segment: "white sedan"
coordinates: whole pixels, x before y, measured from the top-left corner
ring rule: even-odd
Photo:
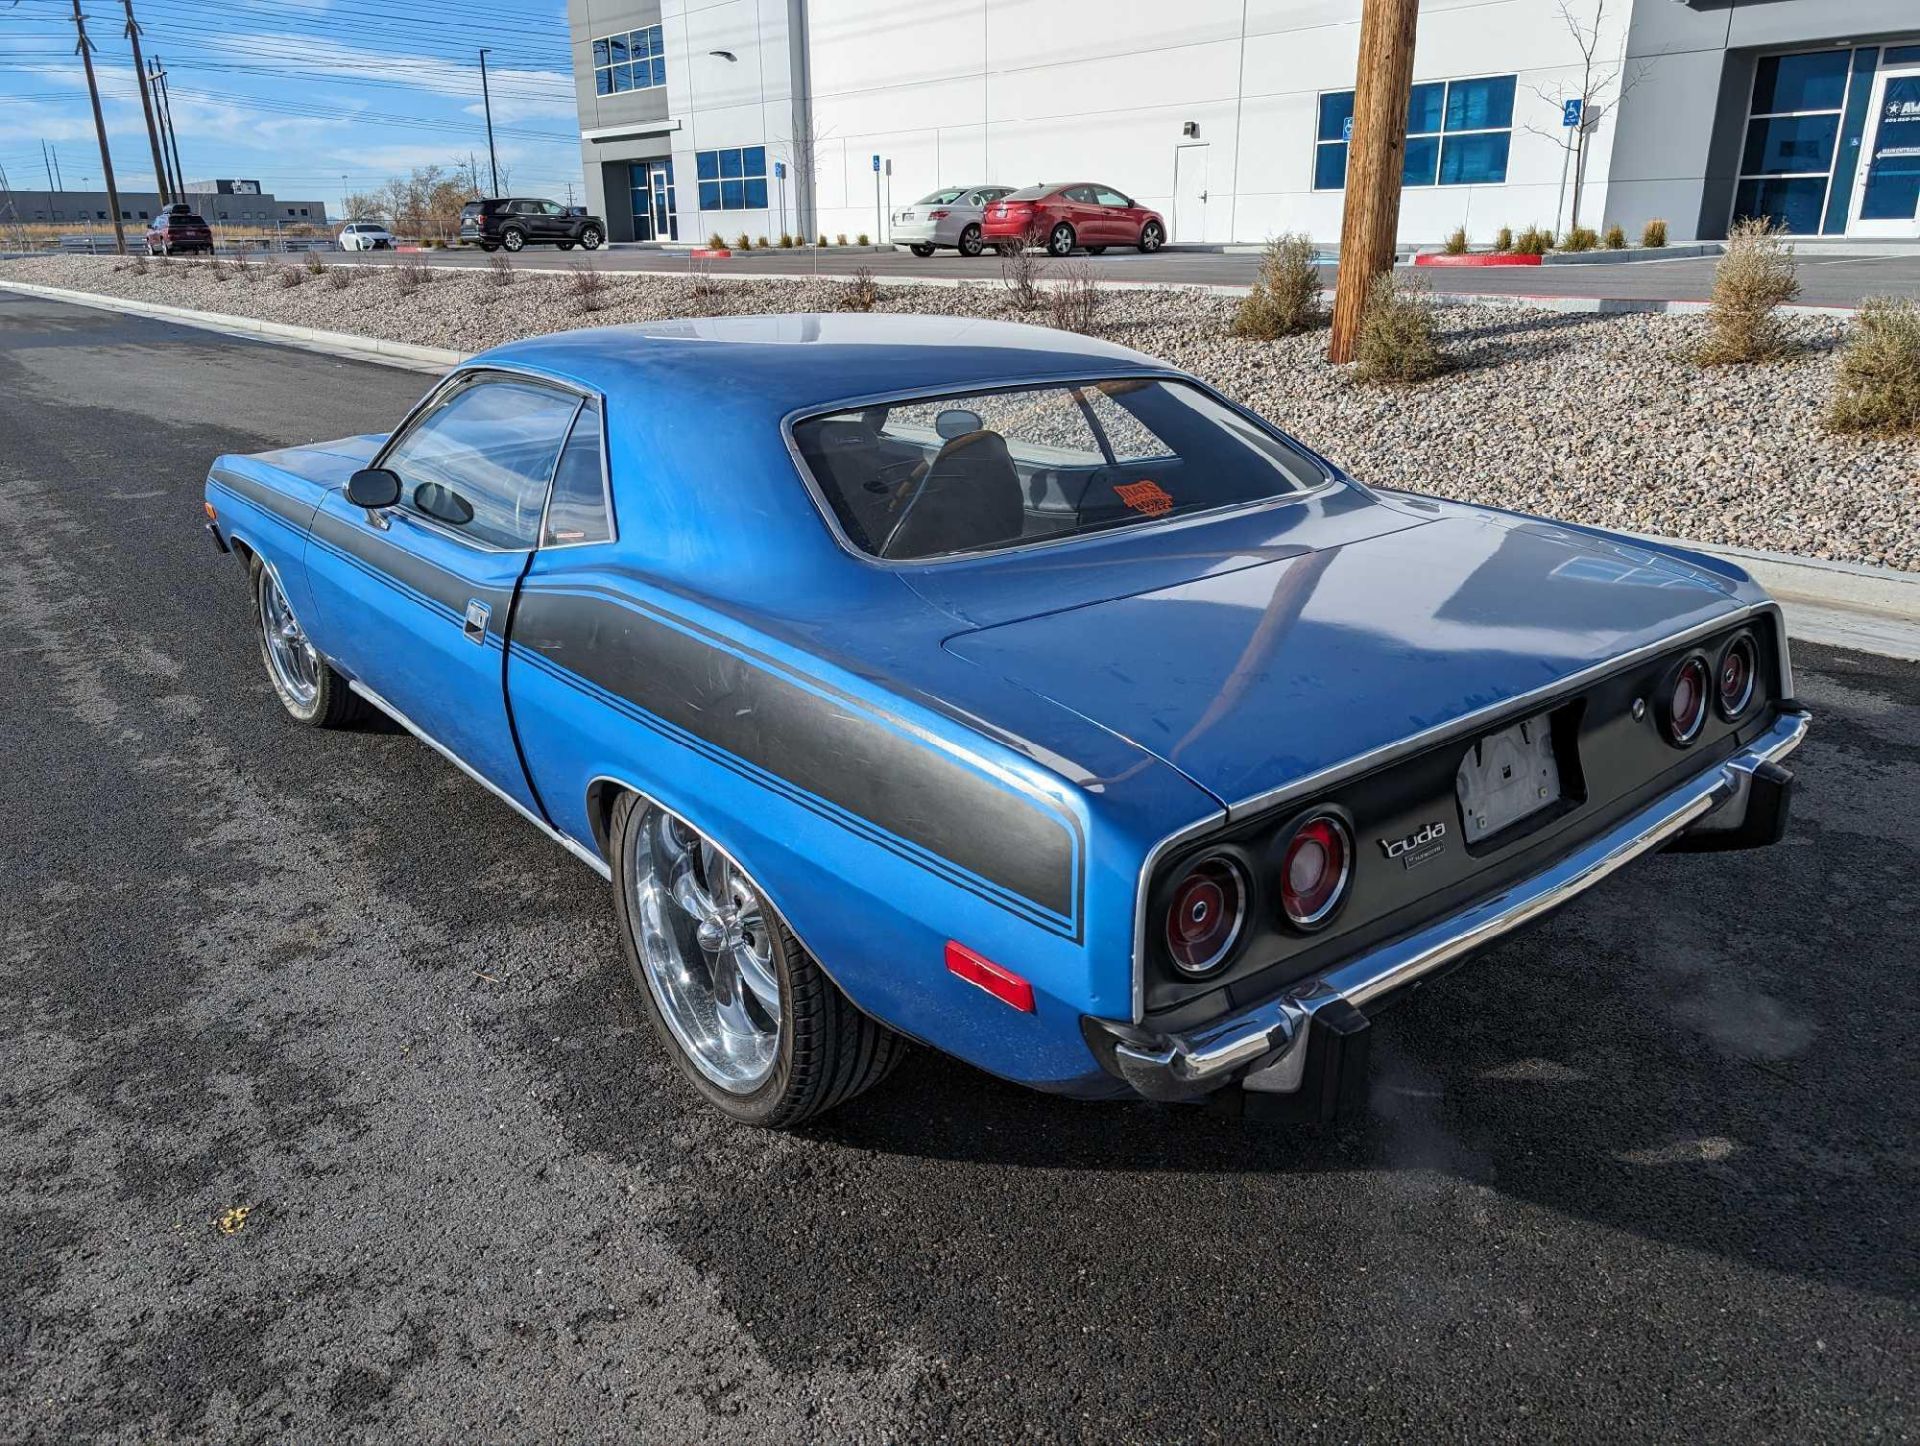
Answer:
[[[382,224],[375,222],[350,222],[343,227],[339,235],[339,246],[344,251],[364,251],[378,249],[394,249],[394,237]]]

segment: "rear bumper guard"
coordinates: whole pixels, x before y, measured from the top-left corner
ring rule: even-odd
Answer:
[[[1327,1120],[1355,1108],[1364,1092],[1366,1006],[1460,960],[1497,939],[1551,912],[1646,853],[1665,847],[1734,848],[1773,842],[1784,831],[1791,777],[1778,763],[1802,742],[1810,721],[1806,712],[1785,712],[1751,746],[1666,795],[1552,866],[1418,931],[1296,984],[1277,998],[1186,1033],[1158,1034],[1124,1023],[1089,1019],[1086,1029],[1106,1065],[1141,1096],[1171,1101],[1196,1099],[1237,1081],[1244,1086],[1246,1107],[1305,1120]],[[1713,814],[1713,824],[1688,834]]]

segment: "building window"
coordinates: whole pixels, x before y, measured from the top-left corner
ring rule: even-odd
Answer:
[[[696,159],[699,188],[699,208],[704,211],[765,209],[768,203],[766,150],[764,146],[696,152]]]
[[[1757,64],[1735,195],[1734,220],[1766,216],[1795,234],[1818,234],[1822,227],[1846,101],[1851,54],[1844,49],[1762,57]]]
[[[1516,77],[1509,75],[1417,84],[1410,90],[1402,182],[1407,187],[1471,184],[1501,184],[1505,181],[1510,145]],[[1314,159],[1314,189],[1343,189],[1354,106],[1353,91],[1338,91],[1320,95]]]
[[[603,95],[665,86],[665,63],[662,26],[650,27],[592,40],[593,61],[597,94]]]

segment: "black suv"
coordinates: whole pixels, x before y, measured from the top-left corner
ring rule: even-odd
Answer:
[[[603,221],[576,208],[572,210],[550,200],[531,198],[501,198],[469,202],[462,209],[459,240],[464,244],[477,244],[486,252],[501,248],[514,253],[531,244],[554,244],[564,251],[576,245],[591,251],[603,244],[606,233]]]

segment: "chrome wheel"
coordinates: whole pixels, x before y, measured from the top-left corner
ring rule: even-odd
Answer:
[[[731,859],[700,833],[657,806],[648,804],[625,857],[631,926],[645,981],[666,1025],[689,1060],[709,1081],[731,1094],[749,1095],[769,1079],[778,1060],[782,1012],[780,977],[775,961],[774,922],[757,889]]]
[[[282,592],[274,573],[269,569],[261,573],[258,597],[260,621],[269,662],[276,681],[286,695],[301,709],[312,707],[318,695],[321,663],[318,656],[306,638]]]

